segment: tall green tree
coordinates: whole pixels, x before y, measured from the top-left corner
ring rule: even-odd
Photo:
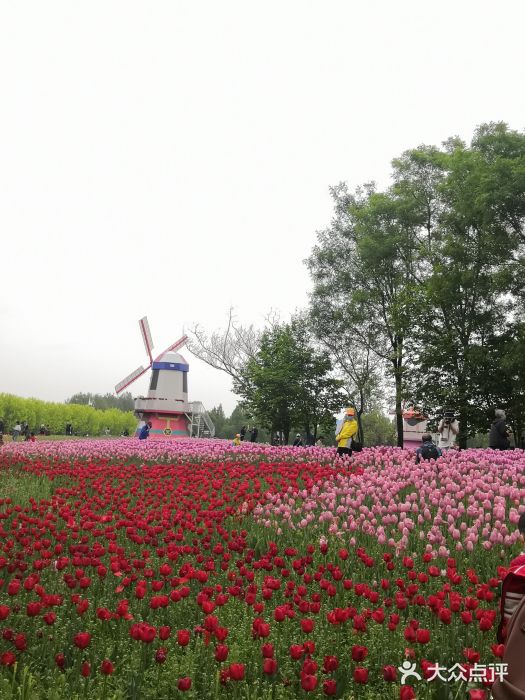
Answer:
[[[225,438],[229,436],[225,431],[227,420],[221,403],[218,407],[213,407],[208,413],[215,427],[215,437],[220,438]]]
[[[314,284],[311,300],[311,312],[314,318],[325,317],[324,324],[336,329],[342,337],[347,336],[360,343],[363,351],[371,351],[385,363],[394,380],[398,446],[403,444],[403,428],[402,409],[405,361],[413,330],[413,310],[417,304],[420,288],[421,266],[423,262],[418,234],[421,228],[416,205],[413,201],[407,202],[391,190],[385,193],[376,192],[371,185],[350,194],[345,184],[332,190],[336,214],[330,228],[318,234],[318,242],[307,262]],[[318,334],[322,336],[322,328],[318,327]]]
[[[511,131],[502,124],[480,126],[469,146],[456,139],[447,143],[441,159],[445,175],[437,190],[441,203],[434,229],[434,248],[425,284],[425,301],[418,322],[418,348],[413,365],[414,395],[427,410],[434,411],[448,404],[458,410],[460,422],[460,446],[466,446],[467,438],[480,429],[480,421],[490,392],[483,370],[491,353],[498,344],[497,338],[506,333],[515,312],[518,298],[523,292],[523,220],[525,189],[516,188],[516,181],[525,187],[525,136]],[[499,356],[499,365],[504,364],[504,358]]]
[[[247,409],[262,420],[264,425],[273,432],[281,432],[288,443],[291,427],[302,425],[307,437],[315,437],[318,425],[329,416],[333,419],[333,414],[341,409],[345,402],[344,394],[341,390],[341,381],[331,377],[332,365],[327,353],[314,349],[307,324],[301,319],[293,319],[290,323],[275,325],[263,332],[259,349],[254,359],[248,361],[242,385],[236,385],[236,390],[242,398]]]
[[[307,262],[314,282],[310,315],[321,322],[314,326],[318,335],[337,327],[342,338],[351,337],[385,361],[394,380],[398,445],[402,445],[402,399],[416,399],[428,413],[435,413],[449,403],[459,411],[461,425],[460,444],[465,445],[468,436],[481,429],[481,421],[486,419],[490,392],[482,370],[496,344],[510,353],[510,346],[496,339],[515,324],[518,310],[525,308],[525,228],[525,136],[499,123],[480,126],[469,146],[453,137],[440,148],[424,146],[408,151],[393,162],[393,184],[382,194],[369,185],[351,194],[345,184],[333,189],[335,215],[330,227],[319,234],[319,241]]]

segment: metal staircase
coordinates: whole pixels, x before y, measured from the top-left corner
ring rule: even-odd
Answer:
[[[204,406],[201,402],[190,402],[191,413],[187,414],[190,421],[190,437],[214,437],[215,433],[215,427],[211,419]]]

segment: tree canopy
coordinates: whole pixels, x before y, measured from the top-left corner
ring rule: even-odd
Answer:
[[[327,353],[313,346],[309,328],[304,319],[296,318],[287,323],[275,325],[262,333],[260,345],[257,354],[246,365],[243,382],[234,386],[248,410],[260,418],[264,426],[274,432],[282,433],[287,443],[292,427],[301,426],[307,439],[315,439],[318,426],[329,416],[333,421],[333,413],[339,411],[347,400],[342,389],[342,381],[331,376],[332,364]]]
[[[521,401],[518,345],[522,336],[517,324],[524,297],[525,191],[525,134],[511,130],[503,123],[479,126],[469,146],[455,137],[438,147],[424,146],[408,151],[393,162],[392,183],[383,193],[368,184],[351,193],[344,183],[332,189],[336,213],[329,227],[318,234],[318,241],[307,262],[314,283],[310,312],[318,339],[336,337],[337,343],[332,352],[337,368],[348,371],[340,357],[364,357],[371,351],[385,366],[394,382],[398,444],[402,445],[402,400],[413,399],[430,415],[451,404],[459,414],[461,428],[460,443],[486,427],[489,412],[496,406],[506,408],[517,429],[521,431]]]

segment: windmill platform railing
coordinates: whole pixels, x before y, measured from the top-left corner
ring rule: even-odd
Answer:
[[[201,402],[190,402],[191,411],[188,415],[190,422],[190,436],[195,437],[214,437],[215,433],[215,426],[204,406]]]

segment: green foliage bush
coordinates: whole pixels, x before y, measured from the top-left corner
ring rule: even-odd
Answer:
[[[392,420],[378,411],[372,411],[362,415],[362,419],[364,438],[364,443],[366,446],[387,445],[396,445],[396,439],[395,426]]]
[[[0,418],[4,423],[4,432],[9,433],[17,422],[26,421],[33,432],[37,433],[41,424],[45,424],[52,434],[64,434],[66,424],[71,422],[75,434],[95,436],[102,435],[107,427],[112,435],[121,435],[125,428],[133,435],[138,421],[131,412],[123,412],[117,409],[99,410],[86,405],[51,403],[32,398],[23,398],[8,394],[0,394]]]

